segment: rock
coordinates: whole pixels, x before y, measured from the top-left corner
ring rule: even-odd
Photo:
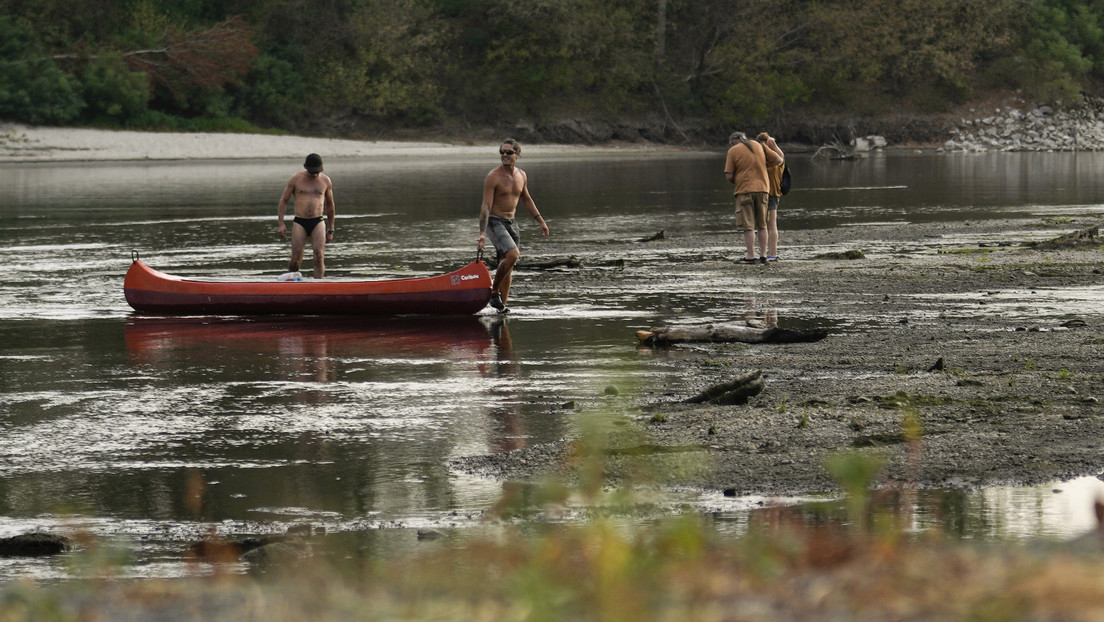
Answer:
[[[258,548],[286,540],[286,536],[278,535],[272,536],[243,538],[234,540],[223,539],[216,536],[209,537],[193,545],[186,551],[185,556],[191,559],[208,562],[222,562],[237,561],[245,554]]]
[[[209,562],[225,562],[243,560],[255,550],[279,544],[305,545],[305,538],[326,534],[325,526],[305,522],[290,525],[284,534],[230,539],[226,539],[213,534],[194,544],[185,552],[185,556],[192,559]],[[261,556],[267,555],[276,549],[270,549],[268,553],[255,554]]]
[[[975,119],[960,119],[957,127],[946,128],[947,133],[954,138],[945,142],[942,148],[944,152],[1007,151],[1092,151],[1104,149],[1104,124],[1100,119],[1104,104],[1104,99],[1088,97],[1079,105],[1065,109],[1057,114],[1048,106],[1035,107],[1024,113],[1011,106],[996,110],[993,115]]]
[[[283,541],[266,544],[246,552],[240,558],[257,569],[265,569],[275,566],[289,564],[310,558],[313,554],[311,548],[305,542],[293,541]]]
[[[0,557],[37,557],[54,555],[71,551],[71,543],[67,537],[43,532],[33,532],[6,538],[0,540]]]

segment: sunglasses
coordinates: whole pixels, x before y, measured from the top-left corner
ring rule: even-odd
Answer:
[[[500,150],[500,155],[503,155],[510,156],[514,155],[518,152],[511,150]]]

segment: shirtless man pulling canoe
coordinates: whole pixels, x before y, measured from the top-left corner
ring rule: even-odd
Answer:
[[[537,221],[544,237],[549,237],[549,229],[529,192],[526,173],[515,166],[521,152],[521,144],[509,137],[501,145],[499,150],[501,165],[489,172],[484,182],[482,203],[479,220],[480,232],[476,247],[482,252],[488,238],[496,250],[498,262],[492,286],[490,305],[501,313],[509,312],[506,306],[509,293],[513,269],[520,256],[518,245],[520,241],[519,231],[514,218],[519,200],[532,217]]]
[[[305,171],[298,172],[290,178],[278,204],[278,223],[277,233],[282,237],[287,238],[287,231],[284,219],[288,201],[294,196],[294,217],[292,227],[292,248],[288,272],[299,272],[307,239],[311,241],[313,253],[313,276],[317,279],[323,278],[325,270],[324,259],[324,245],[332,240],[334,235],[335,205],[331,178],[323,173],[322,160],[318,154],[309,154],[304,163]]]

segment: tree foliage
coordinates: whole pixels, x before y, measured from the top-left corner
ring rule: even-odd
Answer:
[[[1069,101],[1099,91],[1104,77],[1104,0],[565,0],[45,0],[0,0],[0,117],[34,123],[158,124],[177,119],[241,119],[261,126],[294,130],[407,127],[448,121],[484,124],[578,116],[617,119],[640,117],[694,118],[729,126],[808,112],[878,113],[904,108],[937,112],[989,90],[1020,89],[1033,98]]]
[[[10,16],[0,14],[0,117],[14,118],[34,123],[65,123],[77,118],[84,104],[77,92],[78,86],[76,80],[61,70],[54,61],[44,56],[37,46],[34,31],[25,24],[15,22]]]

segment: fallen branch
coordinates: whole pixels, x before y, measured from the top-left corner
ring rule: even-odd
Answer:
[[[697,404],[706,403],[723,405],[740,404],[746,404],[750,397],[757,395],[763,391],[765,384],[761,369],[737,377],[732,380],[715,385],[690,398],[684,402]]]
[[[800,343],[818,341],[825,338],[829,332],[824,329],[803,329],[793,330],[774,327],[764,328],[754,327],[743,324],[732,323],[715,325],[655,327],[648,330],[637,331],[636,336],[641,345],[659,346],[691,342],[733,342],[756,343]]]

